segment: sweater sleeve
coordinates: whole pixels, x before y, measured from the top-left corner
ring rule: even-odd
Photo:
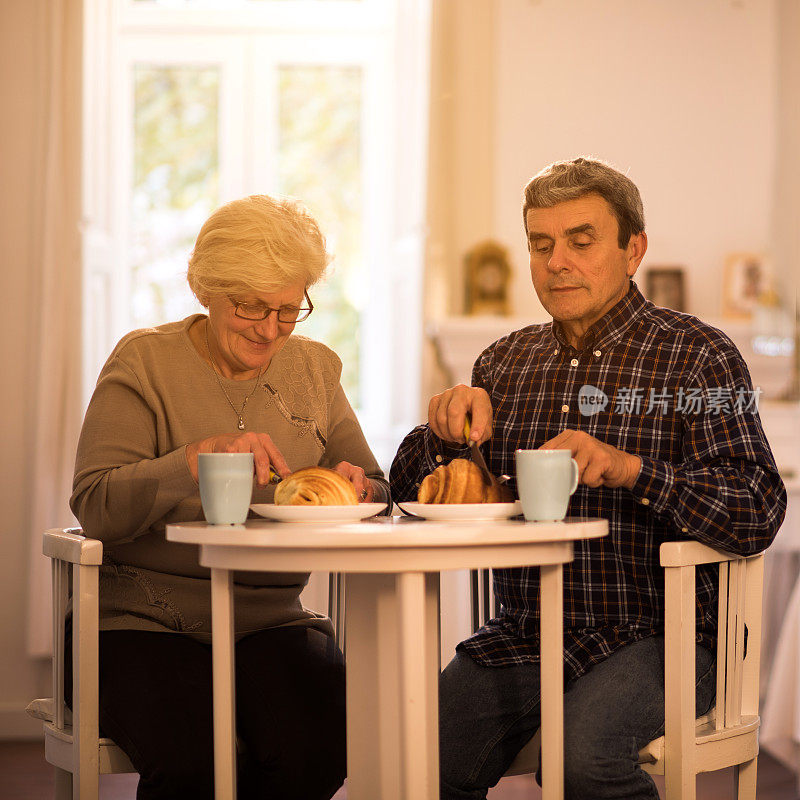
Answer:
[[[319,466],[333,468],[342,461],[346,461],[364,469],[366,476],[373,481],[375,489],[375,502],[387,502],[387,513],[391,513],[391,500],[388,483],[364,436],[360,425],[342,387],[339,383],[334,392],[329,413],[329,429],[324,453]]]
[[[146,400],[138,376],[117,356],[112,356],[102,372],[87,411],[78,445],[75,473],[70,507],[89,536],[108,543],[121,543],[135,538],[145,532],[186,497],[198,491],[187,462],[184,446],[159,457],[156,444],[156,415]]]

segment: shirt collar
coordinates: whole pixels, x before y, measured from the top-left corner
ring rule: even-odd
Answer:
[[[630,280],[629,290],[625,297],[621,300],[604,316],[589,328],[583,340],[583,350],[603,346],[607,346],[620,338],[639,315],[647,302],[634,281]],[[571,348],[560,323],[554,320],[552,324],[552,334],[563,347]]]

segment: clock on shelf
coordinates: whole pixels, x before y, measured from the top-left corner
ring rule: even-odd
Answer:
[[[470,315],[494,315],[505,316],[510,313],[509,296],[509,287],[511,272],[506,249],[494,241],[488,240],[477,245],[467,252],[465,259],[465,312]]]

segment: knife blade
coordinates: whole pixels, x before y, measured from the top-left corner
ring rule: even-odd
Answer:
[[[494,478],[487,465],[480,449],[477,441],[469,441],[469,437],[471,428],[471,418],[467,416],[465,422],[464,429],[465,437],[469,445],[472,460],[480,470],[482,477],[486,485],[490,486],[494,483]]]

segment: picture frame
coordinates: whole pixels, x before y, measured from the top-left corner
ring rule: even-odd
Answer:
[[[766,261],[763,255],[752,252],[737,252],[729,255],[725,260],[723,282],[722,312],[724,317],[733,319],[750,320],[761,296],[769,289],[770,281]]]
[[[685,276],[683,267],[677,266],[656,266],[648,269],[645,274],[645,297],[656,305],[680,312],[686,312]]]

